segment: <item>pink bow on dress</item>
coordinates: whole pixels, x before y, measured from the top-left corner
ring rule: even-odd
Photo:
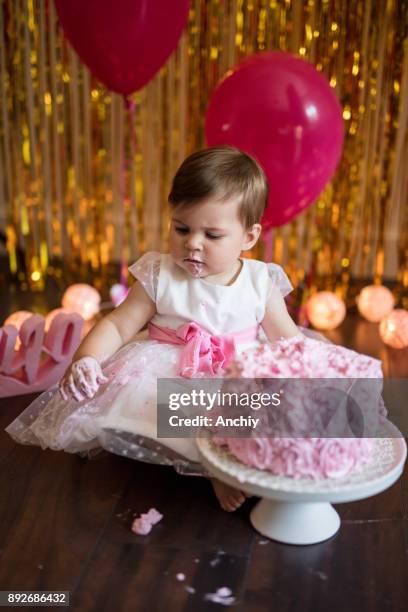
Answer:
[[[173,344],[186,344],[180,358],[178,375],[188,378],[191,378],[198,374],[202,376],[206,375],[213,376],[220,374],[222,370],[233,358],[235,354],[235,339],[252,339],[258,328],[252,328],[244,332],[244,338],[242,332],[220,336],[213,335],[195,322],[189,322],[176,329],[161,327],[149,322],[149,337],[156,340]]]

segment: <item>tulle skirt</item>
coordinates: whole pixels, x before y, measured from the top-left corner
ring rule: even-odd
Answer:
[[[154,463],[172,465],[181,473],[206,473],[200,464],[194,438],[157,438],[157,378],[175,378],[181,350],[179,346],[163,344],[153,340],[145,340],[125,345],[103,365],[103,371],[109,380],[101,386],[93,398],[87,398],[79,402],[73,399],[65,401],[56,386],[39,395],[5,430],[16,441],[23,444],[39,445],[44,449],[62,450],[91,457],[104,450],[136,459]]]
[[[182,346],[163,344],[153,340],[143,340],[126,344],[103,365],[103,372],[109,379],[91,399],[87,398],[79,402],[73,399],[67,401],[62,398],[57,387],[53,387],[40,395],[5,429],[16,442],[79,454],[92,457],[104,450],[142,461],[173,466],[178,472],[186,474],[207,474],[200,463],[194,437],[186,438],[157,438],[157,378],[176,378]],[[324,337],[319,334],[300,328],[301,331],[314,338],[325,341]]]

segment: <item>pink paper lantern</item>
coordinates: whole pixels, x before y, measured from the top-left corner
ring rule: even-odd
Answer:
[[[115,307],[119,306],[123,302],[127,296],[129,292],[129,288],[122,284],[117,283],[112,286],[110,290],[110,296],[111,300]]]
[[[393,310],[395,302],[394,296],[390,290],[384,286],[380,285],[370,285],[362,289],[362,290],[356,299],[358,309],[361,315],[367,320],[371,322],[379,322]]]
[[[99,312],[100,306],[101,298],[97,290],[88,284],[74,284],[67,289],[62,298],[62,307],[71,312],[75,312],[81,315],[86,322],[91,319]]]
[[[22,311],[17,311],[13,313],[4,321],[3,325],[13,325],[18,329],[20,329],[24,321],[26,320],[33,315],[33,313],[28,311],[20,310]]]
[[[395,309],[381,321],[379,328],[380,335],[384,343],[393,348],[399,349],[408,347],[408,311],[401,309]]]
[[[336,295],[329,291],[321,291],[312,296],[306,303],[306,311],[308,319],[316,329],[323,330],[332,330],[339,326],[344,319],[346,314],[346,307],[343,301]]]

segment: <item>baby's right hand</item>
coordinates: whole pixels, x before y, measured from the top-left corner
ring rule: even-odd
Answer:
[[[86,356],[72,363],[64,375],[59,384],[59,390],[64,400],[69,400],[71,397],[78,401],[82,401],[85,397],[92,398],[98,390],[100,384],[108,381],[108,378],[104,376],[100,364],[94,357]]]

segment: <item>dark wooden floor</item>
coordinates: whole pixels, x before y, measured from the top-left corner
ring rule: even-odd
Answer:
[[[237,512],[229,514],[220,510],[207,479],[180,476],[171,468],[148,465],[109,454],[90,460],[71,455],[17,445],[3,432],[4,428],[35,396],[24,396],[0,400],[0,461],[2,477],[0,519],[0,590],[66,590],[71,592],[71,605],[78,610],[186,611],[223,609],[222,605],[206,601],[205,595],[227,585],[235,597],[234,609],[246,612],[271,610],[284,611],[400,611],[408,609],[408,472],[387,491],[367,500],[335,506],[343,519],[341,529],[333,538],[321,544],[303,547],[284,545],[260,537],[250,525],[248,515],[256,500],[250,500]],[[330,336],[334,341],[382,359],[386,376],[408,376],[408,352],[388,349],[380,343],[375,325],[352,317]],[[137,536],[129,530],[133,516],[154,506],[165,515],[149,536]],[[20,296],[9,296],[2,304],[3,314],[30,304]],[[59,305],[57,295],[49,303],[49,308]],[[41,310],[41,296],[35,296],[37,309]],[[185,573],[185,581],[176,580],[177,573]]]

